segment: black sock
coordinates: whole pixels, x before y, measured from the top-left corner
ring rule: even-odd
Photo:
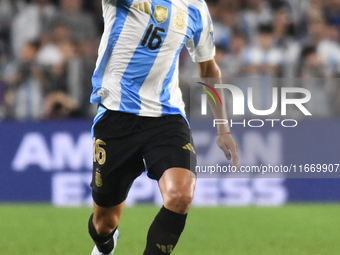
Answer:
[[[187,214],[184,215],[173,212],[167,209],[163,206],[160,211],[157,215],[152,223],[148,232],[146,248],[143,255],[159,255],[170,254],[176,245],[183,230],[186,222]]]
[[[105,236],[100,236],[97,232],[93,224],[93,213],[90,217],[88,225],[89,233],[96,245],[98,249],[101,253],[108,254],[112,251],[114,247],[113,236],[117,228],[111,233],[109,235]]]

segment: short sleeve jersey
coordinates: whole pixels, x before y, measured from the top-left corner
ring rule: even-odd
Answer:
[[[157,117],[165,115],[180,114],[184,116],[184,105],[178,79],[179,55],[185,44],[194,62],[203,62],[213,59],[215,52],[215,47],[213,31],[213,26],[206,3],[202,0],[102,0],[103,14],[105,26],[99,49],[95,72],[92,79],[93,89],[91,97],[91,103],[104,105],[107,109],[136,114],[142,116]]]

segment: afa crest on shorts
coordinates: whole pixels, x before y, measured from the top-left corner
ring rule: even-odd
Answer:
[[[102,187],[103,185],[101,173],[99,169],[96,169],[95,182],[96,186],[98,187]]]
[[[165,7],[160,6],[156,6],[154,14],[154,17],[156,21],[158,24],[162,23],[166,21],[168,17],[168,9]]]

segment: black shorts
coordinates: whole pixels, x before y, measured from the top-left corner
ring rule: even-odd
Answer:
[[[133,114],[115,111],[106,110],[104,114],[95,124],[93,128],[94,140],[94,154],[93,175],[91,185],[93,198],[97,205],[104,207],[109,207],[117,205],[125,200],[132,184],[134,180],[146,170],[150,178],[159,180],[163,174],[167,169],[176,167],[188,169],[195,173],[196,159],[196,155],[190,129],[185,119],[180,115],[173,115],[158,117],[143,117]]]

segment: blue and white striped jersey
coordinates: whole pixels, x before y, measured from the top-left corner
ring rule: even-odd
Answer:
[[[103,12],[105,27],[99,50],[99,55],[92,80],[93,86],[93,92],[91,96],[91,103],[102,103],[107,109],[136,114],[143,116],[158,117],[163,115],[180,114],[184,115],[184,105],[181,92],[178,85],[178,59],[181,50],[185,44],[194,62],[202,62],[210,60],[215,56],[215,48],[213,34],[213,25],[206,4],[203,0],[102,0]]]

